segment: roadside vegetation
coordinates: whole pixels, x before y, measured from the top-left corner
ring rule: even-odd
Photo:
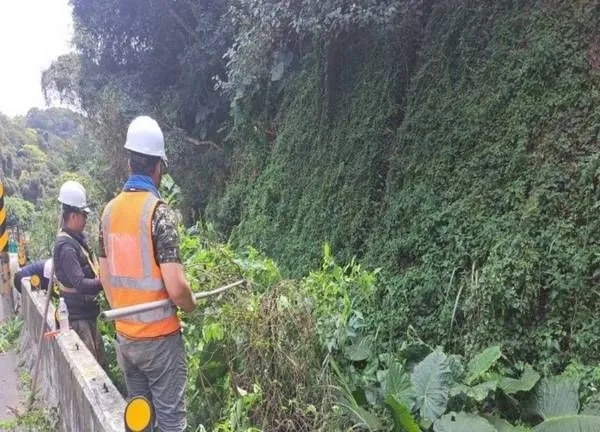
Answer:
[[[95,240],[101,207],[119,190],[127,171],[122,148],[127,124],[138,113],[153,115],[165,131],[170,174],[160,192],[182,214],[182,257],[194,290],[207,290],[244,277],[251,284],[205,302],[197,312],[182,317],[189,365],[189,422],[192,431],[314,431],[477,432],[600,430],[600,350],[600,226],[597,219],[600,206],[600,7],[593,1],[530,0],[489,2],[425,0],[298,1],[262,0],[180,0],[173,2],[72,0],[77,52],[58,58],[41,77],[47,98],[75,104],[85,116],[59,111],[33,111],[22,119],[0,118],[0,167],[7,184],[9,215],[31,232],[30,256],[48,257],[57,223],[56,185],[69,177],[82,181],[96,205],[89,220],[90,237]],[[122,384],[111,343],[112,325],[102,325],[114,381]]]

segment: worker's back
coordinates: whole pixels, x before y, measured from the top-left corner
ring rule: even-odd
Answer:
[[[119,308],[169,298],[162,279],[160,268],[155,259],[154,242],[152,235],[152,219],[156,208],[161,202],[153,193],[146,191],[124,191],[107,205],[102,218],[102,229],[109,274],[104,287],[113,308]],[[118,333],[132,339],[142,339],[155,338],[176,333],[180,330],[179,320],[173,307],[137,314],[134,319],[116,320],[116,328]]]

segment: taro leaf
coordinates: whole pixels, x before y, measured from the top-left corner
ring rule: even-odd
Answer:
[[[532,411],[541,416],[544,420],[548,420],[553,417],[570,416],[575,416],[579,411],[579,399],[578,395],[579,385],[579,380],[574,378],[556,377],[548,377],[540,380],[535,389],[533,401]]]
[[[437,350],[430,354],[421,362],[415,367],[411,376],[411,380],[415,391],[417,406],[420,410],[421,416],[429,421],[433,422],[445,412],[449,396],[449,392],[451,383],[451,373],[448,361],[445,355],[441,351]]]
[[[487,381],[471,387],[464,384],[458,384],[452,387],[450,391],[450,396],[454,397],[464,393],[468,397],[478,402],[482,402],[489,394],[491,392],[495,391],[497,387],[496,381]]]
[[[399,362],[394,362],[390,367],[382,383],[383,394],[386,396],[391,395],[399,402],[409,407],[412,407],[414,400],[414,392],[410,376]]]
[[[360,406],[354,401],[343,398],[341,398],[337,403],[341,408],[345,410],[353,416],[358,423],[360,425],[364,427],[370,431],[377,431],[382,429],[381,423],[379,422],[378,418],[362,407]]]
[[[450,397],[455,397],[464,394],[466,395],[470,388],[470,387],[465,385],[465,384],[460,383],[451,387],[450,391],[449,393]]]
[[[447,414],[435,421],[434,426],[434,432],[497,432],[496,428],[484,418],[477,415],[463,412],[457,413],[452,412]]]
[[[367,360],[371,354],[371,341],[367,338],[361,338],[358,342],[344,348],[346,358],[350,360],[355,362]]]
[[[405,342],[400,350],[399,355],[406,360],[407,367],[410,371],[414,365],[420,362],[428,355],[432,352],[432,349],[427,345],[421,342],[420,342],[406,344]]]
[[[341,372],[335,361],[331,360],[330,365],[339,385],[338,389],[340,394],[337,403],[341,408],[345,410],[355,418],[361,426],[363,426],[370,431],[377,431],[382,429],[381,423],[379,422],[378,418],[365,409],[358,403],[345,377]]]
[[[518,392],[525,392],[529,391],[533,388],[540,378],[540,375],[528,364],[526,364],[522,376],[518,379],[511,378],[505,377],[501,377],[498,383],[498,387],[506,394],[514,394]]]
[[[409,408],[404,404],[396,399],[393,395],[389,394],[385,399],[385,403],[392,413],[394,420],[394,432],[420,432],[420,429]]]
[[[578,415],[569,415],[567,416],[558,416],[547,420],[539,424],[532,429],[535,432],[596,432],[600,431],[600,417],[596,416]]]
[[[478,379],[482,375],[489,370],[489,369],[501,356],[500,346],[487,347],[483,352],[476,355],[469,363],[467,368],[468,370],[468,375],[465,381],[466,385],[470,385]]]
[[[452,377],[455,382],[462,382],[465,374],[466,373],[464,363],[462,356],[456,355],[448,355],[449,364],[452,373]]]
[[[488,421],[490,423],[496,428],[497,432],[524,432],[531,430],[523,426],[514,426],[509,423],[505,420],[498,417],[485,415],[485,417]]]
[[[364,386],[363,389],[364,396],[367,402],[372,406],[381,406],[383,399],[381,394],[378,388],[372,385],[370,386]]]
[[[494,381],[487,381],[474,386],[469,388],[466,395],[472,398],[478,402],[482,402],[485,398],[486,399],[490,392],[494,392],[497,387],[497,383]]]

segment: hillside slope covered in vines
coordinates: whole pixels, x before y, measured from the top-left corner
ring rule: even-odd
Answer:
[[[235,169],[223,197],[215,201],[215,218],[233,230],[234,244],[253,244],[273,255],[290,274],[300,275],[318,263],[321,242],[330,241],[335,255],[346,260],[353,256],[384,271],[386,283],[379,293],[383,309],[371,319],[373,331],[384,328],[391,340],[411,324],[426,338],[470,353],[494,339],[507,341],[510,352],[558,369],[573,355],[597,362],[597,295],[599,244],[598,219],[598,130],[600,124],[598,6],[593,2],[523,2],[444,2],[434,5],[423,28],[409,18],[391,32],[345,36],[338,51],[316,49],[305,57],[301,69],[291,76],[272,119],[277,135],[271,140],[245,129],[248,144],[234,149]],[[331,73],[337,73],[333,88],[328,85]]]

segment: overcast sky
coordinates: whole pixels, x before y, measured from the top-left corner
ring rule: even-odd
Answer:
[[[44,107],[44,102],[40,84],[41,72],[48,67],[56,57],[71,50],[70,42],[73,30],[70,5],[67,0],[0,0],[0,111],[10,116],[25,114],[31,106]]]

